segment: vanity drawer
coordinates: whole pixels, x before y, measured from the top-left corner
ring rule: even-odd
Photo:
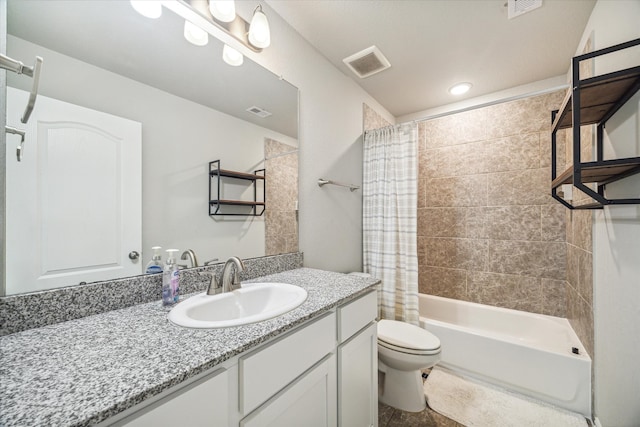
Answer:
[[[307,370],[326,355],[336,348],[336,314],[332,312],[320,319],[296,329],[293,333],[282,338],[239,359],[239,408],[242,414],[246,415]]]
[[[367,294],[349,303],[338,308],[338,322],[339,320],[338,335],[339,343],[344,342],[372,321],[376,319],[377,315],[377,295],[376,291],[372,291]]]

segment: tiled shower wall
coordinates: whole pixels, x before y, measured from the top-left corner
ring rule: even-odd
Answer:
[[[363,104],[363,131],[371,130],[380,128],[385,127],[391,125],[387,120],[366,104]]]
[[[265,139],[265,150],[266,186],[265,191],[266,199],[265,222],[265,251],[267,256],[293,252],[298,252],[298,217],[297,213],[298,189],[298,153],[297,148],[271,139]]]
[[[566,209],[567,261],[567,316],[578,336],[592,358],[594,357],[593,289],[592,221],[593,215],[591,210],[572,210]],[[581,152],[580,157],[583,162],[594,160],[593,140],[594,136],[593,126],[582,126],[581,131]],[[566,154],[567,164],[571,164],[573,149],[571,128],[557,133],[560,137],[566,140]],[[581,62],[580,74],[583,79],[593,76],[593,60]],[[574,188],[573,194],[574,204],[578,204],[582,201],[591,201],[586,195]],[[592,43],[588,40],[582,53],[590,52]],[[589,185],[592,189],[594,185]]]
[[[420,292],[496,306],[565,317],[567,304],[566,274],[567,260],[565,208],[550,197],[550,123],[551,111],[560,107],[565,91],[560,91],[436,118],[419,123],[418,240]],[[561,142],[559,150],[560,163],[564,164],[565,148]]]
[[[418,236],[420,292],[539,313],[567,317],[589,353],[593,358],[592,269],[592,212],[566,209],[550,197],[550,127],[551,111],[560,107],[565,91],[552,93],[451,115],[419,123],[419,177]],[[565,159],[572,159],[571,132],[558,132],[557,169],[561,173],[568,165]],[[365,104],[364,109],[364,130],[387,126],[387,122]],[[584,127],[582,135],[582,161],[592,160],[592,129]],[[585,197],[578,192],[573,192],[578,202]]]

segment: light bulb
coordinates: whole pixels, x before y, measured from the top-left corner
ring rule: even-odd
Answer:
[[[231,22],[236,18],[235,4],[234,0],[209,0],[209,9],[214,18],[223,22]]]
[[[243,56],[240,52],[233,48],[225,44],[223,50],[223,60],[228,64],[232,66],[239,66],[243,64]]]
[[[199,46],[203,46],[207,45],[208,41],[208,34],[202,29],[189,21],[185,21],[184,32],[184,37],[190,42],[195,45]]]
[[[260,48],[267,48],[270,44],[270,31],[268,21],[266,15],[262,11],[260,4],[254,12],[250,25],[248,38],[250,43],[254,46]]]
[[[145,17],[155,19],[160,17],[162,13],[162,7],[160,1],[148,0],[131,0],[130,2],[133,8],[139,13]]]
[[[453,95],[461,95],[469,91],[473,84],[469,83],[465,82],[466,83],[459,83],[453,86],[449,89],[449,93]]]

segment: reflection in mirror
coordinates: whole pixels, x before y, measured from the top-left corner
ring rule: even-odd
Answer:
[[[23,161],[17,164],[14,144],[7,143],[7,208],[5,291],[7,295],[143,273],[155,245],[166,249],[194,250],[201,265],[212,259],[233,256],[250,257],[297,251],[297,142],[298,89],[246,58],[242,66],[232,67],[222,61],[223,44],[211,36],[206,46],[195,46],[183,38],[184,20],[166,9],[158,19],[148,19],[136,13],[127,1],[8,1],[7,55],[28,63],[37,55],[44,57],[38,101],[28,125],[16,122],[16,111],[24,108],[24,93],[32,83],[23,77],[8,72],[7,123],[26,130]],[[266,168],[265,195],[267,206],[264,216],[209,216],[209,161],[220,160],[222,168],[246,173]],[[229,180],[220,190],[249,201],[253,199],[253,185]],[[262,118],[248,111],[255,106],[272,114]]]

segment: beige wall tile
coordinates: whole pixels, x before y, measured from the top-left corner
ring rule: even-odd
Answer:
[[[426,203],[426,192],[427,180],[419,175],[417,189],[418,193],[417,200],[417,207],[419,208],[423,208],[427,206]]]
[[[484,154],[489,144],[484,141],[479,141],[450,146],[446,146],[427,150],[424,154],[425,159],[430,166],[426,171],[429,175],[428,178],[438,178],[480,174],[486,171],[485,161],[490,157]]]
[[[567,247],[567,254],[566,277],[567,282],[575,289],[578,290],[579,280],[578,274],[579,264],[579,253],[580,249],[574,246],[569,244]]]
[[[489,271],[493,272],[554,279],[559,280],[564,280],[566,265],[566,244],[562,242],[507,241],[503,240],[491,240],[489,250]]]
[[[566,169],[566,131],[559,131],[556,135],[556,158],[557,166],[556,170],[558,176],[560,174]],[[551,166],[551,136],[550,132],[546,131],[540,133],[540,167]]]
[[[426,266],[419,269],[419,292],[448,298],[463,299],[466,292],[466,271],[464,270]]]
[[[551,241],[566,242],[566,228],[565,219],[566,213],[569,209],[558,203],[554,204],[541,206],[541,237],[543,241]]]
[[[472,175],[459,177],[431,179],[427,180],[426,195],[426,204],[430,207],[453,207],[476,206],[486,206],[487,202],[487,175]]]
[[[526,276],[473,271],[468,273],[467,286],[470,299],[479,303],[509,308],[519,309],[523,309],[527,311],[540,312],[542,304],[541,282],[539,278]]]
[[[488,235],[487,226],[487,207],[467,207],[466,228],[466,237],[476,239],[486,239]]]
[[[427,248],[427,265],[432,266],[451,268],[482,271],[486,271],[488,263],[488,241],[484,240],[440,238],[427,238],[426,242]]]
[[[446,116],[424,122],[426,149],[460,144],[487,139],[487,124],[484,120],[484,113],[480,110],[473,110]]]
[[[422,235],[429,237],[465,237],[466,231],[466,220],[467,212],[465,208],[427,208],[418,210],[418,226],[422,231]]]
[[[551,111],[558,108],[562,101],[564,94],[559,91],[552,93],[509,102],[499,104],[486,108],[487,121],[488,125],[487,134],[487,138],[495,138],[504,136],[536,132],[549,131],[551,119]]]
[[[513,135],[492,140],[486,141],[484,152],[485,159],[483,172],[495,172],[528,169],[536,169],[540,167],[540,137],[538,132],[533,133]]]
[[[490,207],[486,208],[486,218],[487,238],[494,240],[541,240],[541,211],[540,206],[503,206],[501,207]]]
[[[591,253],[580,249],[578,249],[578,291],[580,295],[589,305],[593,305],[593,257]]]
[[[363,103],[363,131],[376,129],[388,126],[392,124],[365,103]]]
[[[592,252],[592,222],[593,212],[588,210],[578,210],[573,213],[574,222],[573,223],[573,237],[575,245],[589,252]]]
[[[543,314],[560,317],[566,317],[567,309],[567,282],[563,280],[541,279],[542,297],[542,309],[541,313]]]
[[[568,245],[569,244],[574,244],[573,233],[573,213],[577,211],[575,211],[570,209],[566,209],[565,212],[566,235]]]
[[[488,181],[488,206],[525,205],[539,205],[557,203],[550,195],[550,171],[545,168],[516,171],[493,173],[487,175]]]
[[[568,286],[567,288],[568,292],[567,297],[568,301],[567,308],[567,318],[582,343],[591,357],[595,356],[594,355],[593,316],[592,311],[592,306],[590,305],[582,298],[578,294],[572,287]]]

